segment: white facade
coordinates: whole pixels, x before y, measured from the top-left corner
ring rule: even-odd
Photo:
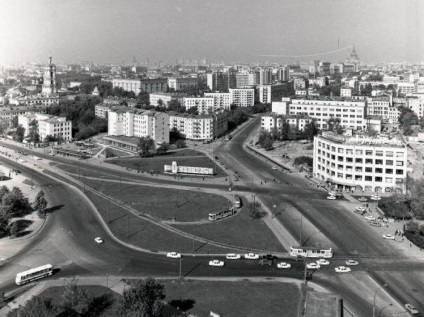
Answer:
[[[290,116],[284,116],[272,114],[267,114],[269,115],[263,115],[261,118],[261,129],[270,132],[274,129],[280,130],[285,120],[288,123],[292,126],[297,128],[302,131],[304,130],[306,124],[313,122],[311,118],[304,117]]]
[[[242,107],[253,106],[254,104],[255,97],[254,93],[254,89],[229,89],[230,95],[230,104],[234,104],[237,106]]]
[[[350,88],[345,88],[345,87],[340,89],[340,97],[351,98],[352,96],[352,89]]]
[[[301,78],[297,78],[293,80],[293,86],[294,90],[302,90],[306,89],[306,80]]]
[[[212,139],[221,135],[228,130],[228,113],[224,112],[219,112],[214,114],[208,115],[201,115],[179,114],[170,115],[169,120],[169,124],[170,130],[175,128],[181,135],[187,139],[196,140],[207,140]]]
[[[52,136],[56,138],[62,137],[64,141],[65,140],[72,140],[72,121],[67,121],[65,117],[51,117],[47,118],[43,118],[38,120],[38,132],[41,140],[45,140],[46,136]]]
[[[172,96],[170,95],[165,94],[161,93],[150,93],[149,96],[150,105],[153,106],[159,106],[159,100],[162,100],[164,106],[165,106],[172,100]]]
[[[179,91],[189,87],[194,87],[192,88],[198,87],[198,80],[197,78],[189,77],[181,77],[177,78],[168,78],[168,88],[177,91]]]
[[[185,98],[184,99],[184,106],[187,110],[193,107],[197,107],[199,115],[200,114],[205,114],[210,113],[214,111],[214,98],[204,97],[187,97]]]
[[[205,97],[214,99],[214,111],[216,111],[220,109],[229,110],[230,110],[230,93],[221,93],[217,92],[219,93],[205,93],[204,96]]]
[[[281,114],[283,115],[287,114],[287,108],[288,102],[283,100],[284,101],[273,101],[271,105],[272,112],[277,114]],[[291,99],[287,100],[290,101],[290,100]]]
[[[364,130],[366,126],[365,113],[365,101],[347,101],[331,100],[297,99],[292,99],[288,106],[288,115],[297,115],[301,114],[316,119],[317,127],[320,129],[327,129],[327,120],[332,117],[339,118],[344,129],[345,128],[351,128],[355,130]]]
[[[407,147],[399,140],[395,140],[367,138],[345,138],[327,133],[323,133],[323,135],[314,137],[314,143],[313,170],[315,177],[319,179],[323,182],[327,182],[339,188],[356,190],[370,192],[388,192],[399,191],[404,193],[406,188],[407,166]]]
[[[44,114],[25,114],[23,115],[19,115],[18,118],[18,125],[20,125],[25,129],[24,133],[24,137],[28,136],[30,129],[30,123],[35,120],[36,121],[42,120],[43,119],[47,119],[51,117],[51,116]]]
[[[376,99],[372,99],[367,101],[367,115],[370,116],[381,116],[383,119],[388,120],[392,122],[397,122],[399,117],[400,113],[397,107],[391,107],[390,105],[390,101],[388,100]]]
[[[272,86],[270,85],[261,85],[258,87],[259,93],[259,101],[262,103],[271,103],[272,101]]]
[[[126,110],[110,110],[108,116],[108,135],[115,135],[117,136],[122,135],[132,137],[146,137],[148,136],[157,143],[169,143],[169,116],[167,113],[150,111],[137,111],[128,109]]]
[[[137,95],[140,93],[141,89],[141,81],[136,79],[129,79],[114,78],[112,81],[113,88],[118,87],[119,87],[126,91],[132,91]]]
[[[422,98],[417,97],[413,96],[414,97],[408,97],[407,100],[407,107],[414,111],[418,117],[419,118],[423,117],[424,113],[424,97]]]
[[[110,110],[110,105],[100,104],[96,105],[95,106],[95,116],[102,118],[107,118],[108,116],[107,114]]]

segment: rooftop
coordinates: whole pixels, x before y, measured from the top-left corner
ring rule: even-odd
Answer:
[[[366,135],[357,135],[351,136],[338,135],[332,132],[323,132],[320,138],[326,139],[336,143],[349,145],[360,146],[388,147],[406,148],[406,145],[402,141],[402,140],[397,137],[389,138],[388,136],[370,137]]]

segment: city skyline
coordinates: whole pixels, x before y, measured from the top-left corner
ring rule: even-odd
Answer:
[[[99,63],[112,63],[131,62],[134,56],[139,62],[146,60],[174,63],[178,59],[194,59],[223,60],[227,62],[261,62],[280,63],[307,62],[316,59],[338,62],[347,59],[354,44],[361,60],[365,62],[419,62],[424,60],[424,25],[420,17],[424,12],[424,4],[416,0],[367,1],[363,0],[355,1],[355,6],[349,1],[324,0],[319,2],[307,0],[293,2],[272,0],[258,2],[235,0],[228,2],[221,0],[199,4],[189,0],[181,0],[170,3],[166,1],[89,1],[32,1],[22,0],[11,3],[4,1],[1,5],[4,17],[0,23],[0,27],[3,40],[0,45],[0,64],[28,62],[33,61],[44,62],[51,53],[57,62],[75,62],[90,60]]]

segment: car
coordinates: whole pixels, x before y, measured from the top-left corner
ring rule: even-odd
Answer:
[[[209,266],[223,267],[224,266],[224,262],[222,261],[216,260],[213,260],[209,261]]]
[[[319,265],[329,265],[330,263],[328,260],[324,259],[320,259],[316,261]]]
[[[354,209],[360,212],[365,212],[366,211],[365,207],[361,206],[359,206]]]
[[[102,238],[101,237],[97,237],[94,239],[96,243],[101,244],[104,242]]]
[[[261,259],[262,258],[263,259],[267,259],[273,261],[278,259],[277,256],[270,254],[265,254],[267,255],[262,255]]]
[[[251,259],[256,260],[254,259],[259,259],[259,255],[254,253],[247,253],[249,254],[245,254],[244,257],[246,259]]]
[[[393,235],[389,234],[384,234],[383,237],[384,239],[395,240],[395,237]]]
[[[376,220],[373,220],[369,221],[369,224],[373,226],[380,227],[382,226],[381,223]]]
[[[277,264],[277,268],[282,269],[289,269],[291,268],[291,264],[284,262],[279,263]]]
[[[277,170],[278,168],[274,166],[272,166],[273,171],[274,170]]]
[[[373,195],[373,197],[372,195],[370,199],[373,200],[381,200],[381,197],[377,195]]]
[[[365,216],[365,219],[368,221],[375,221],[376,219],[376,218],[370,215],[366,215],[368,216]]]
[[[241,259],[241,258],[240,254],[230,253],[226,255],[226,259],[235,260]]]
[[[358,210],[356,207],[354,211],[354,212],[361,215],[363,215],[367,212],[364,210]]]
[[[357,200],[361,202],[366,202],[367,200],[367,198],[363,197],[361,197]]]
[[[176,252],[169,252],[168,254],[167,252],[167,257],[172,258],[181,258],[181,254]]]
[[[336,197],[334,196],[328,196],[327,199],[330,200],[336,200]]]
[[[261,259],[260,261],[259,259],[259,264],[262,265],[272,265],[273,263],[273,261],[271,260],[265,259]]]
[[[340,266],[338,267],[336,267],[335,270],[337,273],[347,273],[351,272],[351,268],[350,267]]]
[[[306,266],[307,269],[320,269],[320,265],[317,263],[311,262],[313,263],[308,263]]]
[[[355,266],[359,264],[359,262],[351,259],[349,261],[348,259],[345,263],[346,265],[351,266]]]
[[[414,315],[419,313],[419,312],[413,305],[408,303],[409,304],[405,304],[404,306],[405,308],[409,313]]]

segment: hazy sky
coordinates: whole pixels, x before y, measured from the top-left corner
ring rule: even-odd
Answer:
[[[350,53],[350,49],[337,52],[333,51],[355,44],[360,59],[366,62],[406,62],[424,61],[424,0],[212,0],[208,1],[202,0],[0,0],[0,64],[30,61],[46,61],[50,51],[56,62],[74,62],[89,60],[100,63],[131,61],[134,55],[139,62],[144,60],[173,62],[177,59],[205,58],[212,60],[238,61],[243,62],[266,61],[283,63],[319,59],[335,62],[344,60]],[[287,58],[283,56],[311,55],[326,52],[335,52],[325,55]],[[282,57],[265,57],[260,55],[282,55]]]

